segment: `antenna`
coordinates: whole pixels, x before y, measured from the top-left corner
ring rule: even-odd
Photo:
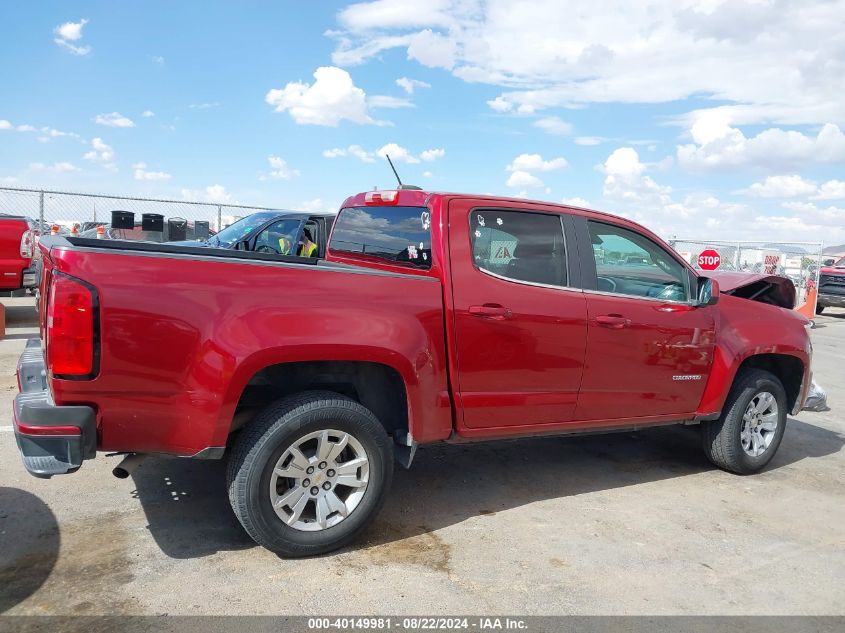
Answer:
[[[395,176],[398,182],[400,190],[404,186],[398,174],[392,161],[389,156],[390,155],[385,154],[385,158],[386,157]]]

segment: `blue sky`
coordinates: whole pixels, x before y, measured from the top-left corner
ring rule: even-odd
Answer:
[[[630,216],[665,234],[740,239],[845,241],[845,34],[845,5],[840,1],[757,0],[654,2],[606,2],[434,0],[425,3],[381,0],[357,3],[315,2],[169,3],[43,2],[3,6],[0,43],[4,74],[0,96],[0,185],[247,203],[289,208],[333,209],[349,194],[394,182],[379,153],[391,150],[404,181],[432,189],[491,193],[577,203]]]

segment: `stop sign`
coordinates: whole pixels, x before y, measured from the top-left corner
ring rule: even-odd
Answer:
[[[700,253],[697,260],[699,268],[705,270],[714,270],[718,268],[720,264],[720,255],[716,250],[710,249],[706,249]]]

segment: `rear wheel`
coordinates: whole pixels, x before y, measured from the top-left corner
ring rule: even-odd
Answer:
[[[332,392],[307,392],[277,402],[261,412],[241,434],[234,445],[227,472],[230,501],[237,517],[249,535],[258,543],[282,556],[293,557],[321,554],[346,545],[358,535],[381,508],[392,477],[392,444],[383,427],[370,411],[353,400]]]
[[[702,430],[703,448],[709,460],[720,468],[740,474],[750,474],[761,470],[772,458],[780,445],[785,429],[787,418],[787,403],[785,390],[779,379],[769,372],[757,369],[744,370],[738,375],[730,392],[721,417],[717,420],[704,423]]]

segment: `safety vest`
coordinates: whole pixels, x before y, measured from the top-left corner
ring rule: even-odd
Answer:
[[[284,255],[289,254],[290,248],[290,243],[283,237],[279,239],[280,253]]]
[[[311,243],[310,246],[302,245],[300,247],[300,251],[299,255],[306,257],[313,257],[316,250],[317,250],[317,246],[315,243]]]

